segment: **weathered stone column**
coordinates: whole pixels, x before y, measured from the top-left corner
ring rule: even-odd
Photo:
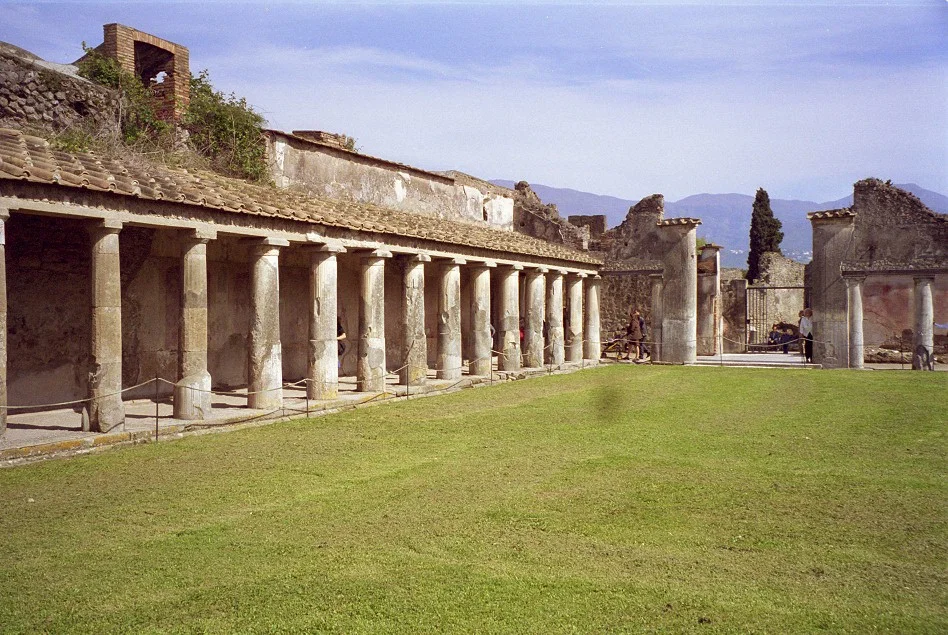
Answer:
[[[7,393],[7,305],[6,282],[5,251],[5,225],[9,217],[9,210],[0,207],[0,438],[5,433],[7,422],[7,412],[6,408],[8,404]]]
[[[492,263],[472,265],[470,269],[471,275],[472,296],[471,313],[471,325],[473,338],[472,355],[470,370],[470,375],[490,376],[492,371],[492,342],[490,321],[491,311],[491,301],[490,268],[497,266]]]
[[[207,242],[216,237],[216,233],[200,233],[195,231],[184,238],[182,260],[182,286],[179,363],[179,380],[174,386],[173,414],[176,419],[199,420],[210,418],[212,397],[212,379],[208,369],[208,298],[207,275]]]
[[[309,313],[308,328],[309,334],[307,398],[314,400],[330,400],[338,397],[338,378],[339,362],[337,333],[338,313],[338,263],[337,254],[344,252],[345,248],[337,244],[325,244],[310,247],[309,294]]]
[[[566,290],[569,300],[569,321],[566,339],[566,356],[568,362],[581,362],[583,358],[583,279],[587,274],[568,274],[566,281]]]
[[[565,357],[563,315],[563,278],[565,271],[559,270],[551,272],[548,276],[546,307],[546,315],[548,326],[548,335],[550,340],[545,357],[546,362],[557,367],[563,364]]]
[[[391,252],[381,249],[376,249],[362,256],[361,261],[360,313],[359,322],[359,346],[357,372],[357,392],[383,392],[385,388],[386,360],[384,283],[385,259],[392,256]]]
[[[647,346],[650,348],[652,361],[662,361],[662,332],[663,310],[663,287],[664,285],[663,274],[657,273],[655,274],[649,274],[651,285],[651,304],[650,333],[647,339]]]
[[[528,268],[525,273],[525,297],[526,307],[524,345],[524,365],[529,368],[543,367],[545,341],[543,331],[543,325],[545,318],[546,274],[548,270],[544,268]]]
[[[460,265],[466,264],[465,260],[457,258],[442,262],[440,270],[440,282],[438,328],[438,358],[437,375],[438,379],[454,380],[462,377],[462,356],[460,290]]]
[[[92,243],[92,301],[91,370],[89,378],[90,401],[89,414],[90,427],[93,431],[106,432],[124,423],[125,415],[121,392],[122,386],[122,349],[121,290],[119,244],[120,223],[105,221],[90,228]]]
[[[723,339],[723,350],[727,353],[746,353],[748,337],[747,332],[747,290],[748,284],[745,278],[730,280],[730,292],[733,298],[732,305],[736,309],[729,311],[727,320],[728,330],[728,337]]]
[[[274,409],[282,406],[282,352],[280,334],[279,303],[279,259],[280,247],[288,246],[288,240],[267,238],[254,243],[251,247],[251,292],[248,361],[248,407],[256,409]]]
[[[501,267],[498,272],[501,277],[501,286],[500,311],[501,317],[500,332],[501,350],[503,354],[499,356],[498,365],[500,371],[515,371],[521,368],[521,355],[519,333],[519,319],[520,315],[519,298],[519,272],[523,267],[519,265]]]
[[[697,279],[696,354],[702,356],[710,356],[718,354],[721,350],[722,321],[720,287],[720,245],[706,244],[701,248],[697,263],[698,268]]]
[[[855,369],[864,369],[864,343],[862,289],[865,277],[860,275],[859,277],[848,277],[844,279],[847,288],[848,320],[848,367]]]
[[[663,259],[664,279],[662,310],[663,319],[661,360],[667,362],[681,364],[692,364],[696,362],[697,344],[697,281],[696,228],[700,223],[699,219],[677,218],[658,222],[665,239],[666,251]]]
[[[599,300],[601,277],[597,274],[587,278],[586,284],[585,336],[585,360],[599,360],[601,353],[600,330],[600,313]]]
[[[811,297],[813,314],[814,362],[820,363],[827,368],[846,367],[849,347],[849,336],[846,286],[841,275],[841,264],[851,250],[853,235],[855,214],[848,210],[809,213],[813,235],[813,259],[811,265]]]
[[[403,362],[404,367],[398,372],[401,385],[422,385],[426,382],[428,369],[427,352],[427,339],[425,331],[425,263],[431,261],[430,255],[418,254],[405,258],[403,284],[404,292],[404,324],[405,334]]]
[[[934,280],[933,276],[914,277],[915,322],[914,329],[913,370],[926,369],[921,365],[922,359],[914,353],[920,347],[926,348],[930,360],[934,350],[934,317],[932,287]]]

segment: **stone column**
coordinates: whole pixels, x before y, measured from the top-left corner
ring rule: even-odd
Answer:
[[[337,254],[346,251],[343,246],[335,244],[326,244],[310,247],[309,294],[309,308],[308,331],[309,336],[307,398],[314,400],[330,400],[338,397],[338,378],[339,362],[337,333],[338,319],[338,263]]]
[[[267,238],[254,243],[251,247],[251,292],[248,361],[248,407],[255,409],[275,409],[282,406],[282,352],[280,334],[279,303],[279,247],[289,246],[287,240]]]
[[[382,249],[378,249],[362,256],[361,261],[360,313],[359,322],[359,344],[357,374],[357,392],[383,392],[385,388],[386,360],[384,283],[385,259],[392,256],[391,252]]]
[[[601,277],[597,274],[588,278],[586,284],[585,337],[585,358],[589,360],[599,360],[601,355],[600,328],[600,315],[599,300]]]
[[[501,292],[500,305],[501,322],[499,326],[500,334],[501,350],[503,354],[499,356],[498,366],[500,371],[515,371],[521,368],[521,355],[519,333],[519,319],[520,315],[519,298],[519,272],[523,267],[519,265],[512,265],[498,269],[501,280],[500,288]]]
[[[862,298],[862,289],[865,277],[859,277],[848,277],[844,279],[847,289],[848,319],[848,367],[855,369],[864,369],[863,307]]]
[[[728,311],[727,320],[728,334],[727,338],[723,338],[723,349],[725,353],[746,353],[748,337],[747,330],[747,280],[742,278],[730,280],[730,294],[733,299],[729,305],[733,309]]]
[[[545,340],[543,330],[543,325],[545,318],[546,274],[548,270],[544,268],[530,268],[525,273],[525,312],[524,361],[524,365],[529,368],[543,367]]]
[[[565,270],[552,271],[548,276],[546,307],[546,315],[548,326],[549,343],[545,357],[546,362],[557,367],[563,364],[565,359],[563,315],[563,278]]]
[[[431,261],[430,255],[418,254],[406,258],[404,265],[403,287],[404,291],[404,327],[405,331],[403,363],[404,367],[398,372],[401,385],[422,385],[426,382],[428,369],[427,352],[427,339],[425,331],[425,263]]]
[[[849,347],[849,336],[846,286],[841,275],[841,264],[851,251],[855,214],[847,210],[811,213],[808,217],[812,224],[813,240],[813,259],[811,265],[811,297],[813,314],[814,362],[820,363],[827,368],[846,367]]]
[[[581,362],[583,357],[583,279],[586,274],[568,274],[566,281],[566,291],[569,301],[569,322],[566,337],[566,357],[568,362]]]
[[[470,369],[470,375],[490,376],[492,371],[492,339],[490,330],[491,302],[490,267],[495,267],[493,263],[473,265],[470,269],[471,273],[472,299],[471,312],[471,326],[473,333],[472,359]]]
[[[124,423],[125,413],[121,395],[122,383],[122,347],[121,292],[119,241],[120,223],[105,221],[89,229],[92,240],[92,303],[91,370],[89,378],[90,397],[89,420],[92,431],[106,432]]]
[[[928,276],[914,278],[915,322],[914,329],[913,370],[928,369],[923,367],[921,357],[915,354],[919,347],[926,349],[930,360],[933,353],[934,335],[933,331],[934,325],[934,317],[932,287],[935,278]]]
[[[720,294],[720,245],[706,244],[702,248],[698,258],[696,315],[696,354],[702,356],[712,356],[718,354],[721,350],[721,324],[722,320]]]
[[[216,237],[216,233],[194,232],[184,238],[182,261],[182,286],[179,363],[179,380],[174,386],[173,413],[175,419],[200,420],[210,418],[212,397],[212,379],[208,369],[208,298],[207,275],[207,242]]]
[[[438,358],[437,375],[438,379],[455,380],[462,376],[462,357],[460,291],[460,265],[466,264],[465,260],[456,258],[447,260],[441,264],[440,275],[438,330]]]
[[[659,227],[663,234],[666,250],[663,260],[664,278],[662,309],[663,318],[661,360],[667,362],[681,364],[692,364],[696,362],[697,344],[697,279],[696,228],[700,223],[698,219],[678,218],[659,222]]]
[[[7,395],[7,305],[6,282],[5,251],[5,224],[9,217],[9,210],[0,207],[0,438],[5,434],[7,422],[7,412],[6,408],[8,404]]]
[[[649,274],[651,285],[651,307],[650,330],[647,345],[650,349],[651,353],[650,357],[652,361],[662,361],[662,332],[663,310],[663,289],[664,285],[663,274],[657,273],[655,274]]]

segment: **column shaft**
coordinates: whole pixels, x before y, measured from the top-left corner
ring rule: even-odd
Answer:
[[[404,367],[399,372],[400,383],[404,385],[421,385],[426,382],[428,369],[427,350],[427,339],[425,329],[425,262],[430,262],[430,257],[425,255],[409,257],[405,263],[403,283],[404,293],[405,352],[403,363]]]
[[[499,356],[498,366],[500,371],[515,371],[521,368],[521,357],[519,333],[519,319],[520,315],[519,298],[519,271],[514,267],[505,267],[499,271],[501,278],[501,292],[500,305],[501,317],[500,332],[501,350],[503,354]]]
[[[0,209],[0,438],[5,434],[7,422],[7,412],[6,408],[8,404],[7,393],[7,304],[6,281],[5,252],[5,225],[10,213],[5,209]]]
[[[440,379],[454,380],[462,377],[461,327],[460,294],[460,271],[459,264],[463,264],[464,260],[453,260],[442,264],[440,271],[440,282],[438,328],[438,357],[437,376]]]
[[[548,335],[550,340],[547,350],[548,357],[546,361],[553,366],[561,366],[565,359],[563,317],[563,276],[560,272],[549,273],[549,281],[547,290],[546,315],[548,326]]]
[[[471,266],[471,285],[472,289],[471,322],[473,347],[470,371],[470,375],[489,376],[492,371],[492,342],[490,322],[491,311],[490,270],[487,266],[481,265]]]
[[[258,244],[251,247],[251,318],[249,331],[248,382],[248,407],[258,409],[274,409],[282,406],[282,352],[280,334],[279,305],[279,247],[269,244]]]
[[[854,226],[854,217],[845,215],[826,218],[813,214],[809,217],[812,225],[813,257],[811,265],[811,300],[813,312],[813,360],[827,368],[846,367],[848,358],[848,327],[846,287],[841,274],[841,264],[848,256],[852,249]]]
[[[934,349],[934,317],[932,287],[933,277],[919,277],[914,279],[915,316],[913,364],[913,369],[917,370],[921,369],[926,370],[933,367],[925,364],[933,364],[932,357]]]
[[[697,221],[685,224],[677,223],[663,226],[667,240],[667,250],[663,259],[664,268],[662,345],[661,359],[670,363],[691,364],[696,363],[697,343],[697,276],[696,231]]]
[[[650,274],[651,284],[651,309],[650,332],[647,338],[647,345],[651,352],[651,357],[652,361],[662,361],[662,343],[663,303],[663,289],[664,283],[662,274]]]
[[[384,281],[385,265],[385,256],[379,255],[379,251],[363,257],[361,263],[360,313],[359,322],[359,353],[357,369],[357,392],[383,392],[385,388],[386,362]]]
[[[546,282],[543,270],[531,269],[526,272],[525,291],[526,310],[524,348],[523,354],[525,367],[534,368],[543,367],[545,342],[543,331],[543,326],[545,319],[545,310]]]
[[[864,345],[862,287],[865,278],[846,278],[848,309],[848,333],[849,337],[848,356],[848,368],[862,369],[864,365]]]
[[[211,393],[212,383],[208,368],[208,335],[207,238],[185,238],[182,260],[182,286],[179,365],[179,380],[174,387],[173,412],[175,418],[190,420],[206,419],[210,416],[212,399]]]
[[[311,254],[309,277],[309,340],[307,398],[315,400],[330,400],[338,397],[339,343],[337,339],[338,305],[337,277],[338,271],[337,250],[332,250],[326,247],[317,247]]]
[[[583,279],[575,275],[568,275],[566,284],[569,301],[569,321],[566,342],[567,362],[580,362],[583,358]]]
[[[585,333],[586,337],[585,348],[585,358],[589,360],[599,360],[601,353],[600,330],[600,316],[599,297],[601,278],[597,275],[587,278],[587,284],[585,320]]]
[[[125,413],[121,395],[122,381],[122,351],[121,288],[119,247],[119,227],[98,226],[91,229],[92,243],[92,305],[91,368],[89,380],[90,397],[89,420],[92,431],[106,432],[124,423]]]

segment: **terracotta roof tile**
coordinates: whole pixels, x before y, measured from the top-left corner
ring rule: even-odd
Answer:
[[[815,219],[819,220],[823,219],[842,218],[855,217],[855,213],[849,208],[845,208],[841,209],[829,210],[808,213],[807,218],[811,220]]]
[[[251,214],[305,221],[331,226],[423,239],[448,244],[597,265],[600,261],[589,254],[514,232],[383,208],[372,204],[325,199],[249,183],[206,172],[197,173],[159,166],[144,167],[128,165],[90,153],[71,154],[51,149],[46,141],[15,130],[0,128],[0,180],[26,180],[69,188],[85,188],[153,200],[173,201],[233,213]],[[699,222],[694,219],[671,219],[665,224],[680,224]]]
[[[691,225],[700,225],[702,220],[695,218],[682,218],[674,218],[662,220],[657,222],[657,226]]]

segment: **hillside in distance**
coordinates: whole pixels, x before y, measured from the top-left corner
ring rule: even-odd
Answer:
[[[721,255],[723,267],[746,267],[750,220],[754,196],[746,194],[705,194],[690,195],[678,201],[665,201],[666,218],[695,217],[703,220],[698,229],[698,236],[724,247]],[[852,202],[852,193],[835,201],[821,202],[770,198],[775,216],[782,222],[785,236],[782,245],[783,254],[802,262],[811,260],[811,228],[805,213],[850,206]],[[545,203],[554,203],[563,217],[576,214],[605,214],[610,228],[624,221],[629,208],[639,201],[532,183],[531,187]],[[948,197],[912,183],[895,185],[914,194],[926,205],[936,212],[948,213]],[[495,184],[512,188],[515,181],[503,180],[491,180]]]

